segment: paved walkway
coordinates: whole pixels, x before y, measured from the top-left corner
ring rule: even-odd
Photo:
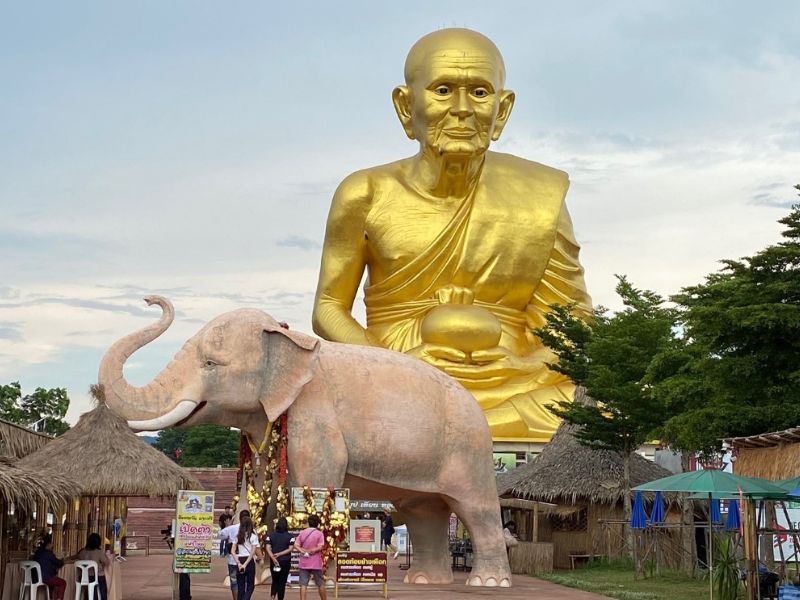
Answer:
[[[452,599],[469,597],[498,598],[505,600],[608,600],[603,596],[560,586],[533,578],[520,575],[514,575],[514,587],[508,589],[467,587],[464,583],[466,574],[455,572],[456,581],[448,586],[427,586],[402,584],[404,572],[393,564],[390,573],[389,597],[407,600]],[[151,555],[150,557],[130,556],[122,566],[123,600],[170,600],[172,580],[171,565],[171,555]],[[227,573],[224,559],[214,558],[212,565],[212,574],[192,575],[192,600],[229,600],[231,596],[228,588],[222,586],[222,581]],[[377,599],[382,597],[378,589],[340,589],[340,599]],[[257,586],[252,600],[269,600],[269,583],[265,586]],[[287,590],[286,600],[299,599],[299,592],[296,588]],[[317,590],[312,587],[308,595],[308,600],[318,600]],[[328,598],[333,599],[333,589],[329,588]]]

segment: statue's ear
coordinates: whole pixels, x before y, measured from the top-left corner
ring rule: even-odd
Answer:
[[[285,330],[279,326],[275,329],[265,329],[263,336],[264,362],[265,376],[261,393],[261,402],[269,420],[274,421],[289,408],[302,389],[314,376],[318,353],[319,340],[301,333]]]
[[[409,139],[415,139],[412,126],[411,107],[411,95],[408,86],[397,86],[392,93],[392,99],[394,107],[406,134]]]
[[[497,142],[510,116],[515,100],[515,95],[513,91],[507,90],[502,90],[500,93],[498,114],[495,121],[495,125],[492,136],[492,140]]]

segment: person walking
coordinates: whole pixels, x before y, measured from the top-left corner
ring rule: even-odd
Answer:
[[[398,551],[392,544],[392,538],[395,532],[393,521],[391,514],[391,511],[388,507],[383,510],[385,515],[382,526],[382,538],[386,551],[393,553],[393,558],[397,559],[398,555]]]
[[[281,517],[277,520],[275,531],[266,538],[266,549],[270,560],[271,582],[271,600],[284,600],[287,581],[291,565],[291,555],[295,539],[288,531],[288,525],[285,517]]]
[[[294,545],[295,550],[300,553],[299,568],[300,600],[306,600],[307,588],[312,576],[318,588],[320,600],[327,600],[327,592],[323,575],[323,567],[322,552],[324,545],[324,535],[318,528],[321,519],[315,514],[311,514],[308,519],[308,527],[299,534]]]
[[[238,600],[250,600],[254,591],[256,570],[255,562],[263,558],[257,534],[256,535],[251,517],[246,516],[241,519],[237,538],[232,547],[232,554],[236,557],[238,568],[237,576]]]

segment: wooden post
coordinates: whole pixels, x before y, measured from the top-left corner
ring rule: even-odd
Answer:
[[[538,512],[539,504],[535,503],[533,511],[533,525],[532,540],[534,543],[538,543],[539,531],[539,510]]]

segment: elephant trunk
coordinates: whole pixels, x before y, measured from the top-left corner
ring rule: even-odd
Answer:
[[[173,390],[181,390],[186,375],[180,373],[181,366],[190,350],[191,341],[179,352],[170,364],[147,385],[140,387],[132,386],[124,377],[123,368],[126,361],[134,352],[155,339],[168,329],[174,318],[174,308],[168,299],[158,296],[149,296],[144,299],[148,305],[158,304],[162,310],[162,315],[157,322],[126,336],[118,341],[107,351],[100,364],[98,380],[105,392],[105,400],[109,407],[128,420],[130,426],[137,430],[155,430],[168,427],[189,416],[197,405],[197,401],[183,400],[173,407]]]

